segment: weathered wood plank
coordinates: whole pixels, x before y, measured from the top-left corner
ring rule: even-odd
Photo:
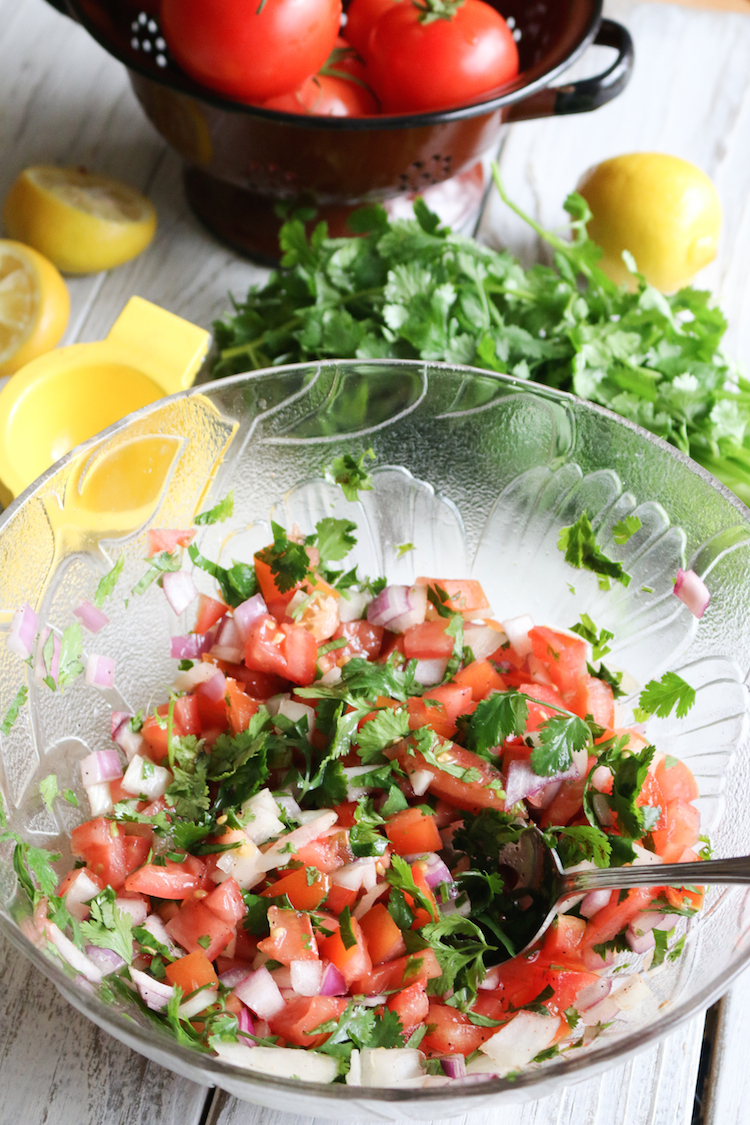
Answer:
[[[703,1099],[701,1125],[745,1125],[749,1117],[750,1087],[747,1059],[747,1046],[750,1041],[750,972],[744,972],[720,1004],[710,1068]]]
[[[68,1005],[50,982],[0,937],[0,995],[4,998],[0,1018],[0,1125],[198,1125],[207,1094],[206,1088],[180,1078],[142,1057],[103,1032]]]
[[[624,1125],[690,1125],[693,1105],[693,1097],[702,1041],[703,1017],[699,1015],[659,1044],[599,1077],[568,1087],[562,1086],[552,1095],[524,1104],[500,1106],[496,1109],[451,1119],[476,1125]],[[289,1115],[245,1103],[217,1091],[205,1125],[324,1125],[324,1119]]]

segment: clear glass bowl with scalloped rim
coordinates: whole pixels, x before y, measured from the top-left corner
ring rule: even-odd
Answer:
[[[322,515],[345,514],[361,528],[354,558],[364,572],[403,582],[418,573],[479,579],[499,620],[524,612],[549,626],[567,628],[584,612],[615,635],[608,661],[628,670],[641,684],[671,668],[696,688],[696,704],[685,719],[652,720],[648,733],[662,751],[684,758],[698,779],[702,824],[719,856],[750,852],[746,794],[750,779],[746,680],[750,666],[750,511],[696,464],[650,434],[593,405],[522,382],[464,368],[403,361],[345,362],[283,368],[234,377],[153,403],[75,450],[31,486],[0,518],[3,627],[26,600],[45,622],[62,627],[122,551],[126,557],[122,583],[128,589],[142,573],[147,528],[188,526],[196,512],[234,488],[236,513],[230,523],[201,528],[198,543],[204,554],[222,561],[248,557],[269,540],[269,519],[310,530]],[[592,1075],[644,1047],[719,996],[750,958],[750,893],[742,888],[712,890],[703,913],[685,923],[684,954],[647,975],[655,1000],[615,1023],[570,1056],[532,1065],[518,1077],[424,1089],[370,1089],[341,1085],[323,1086],[247,1072],[179,1045],[130,1010],[109,1005],[24,938],[10,844],[0,845],[0,927],[80,1012],[144,1055],[189,1078],[263,1105],[324,1117],[441,1118],[494,1104],[542,1097],[558,1084]],[[9,828],[31,843],[61,852],[60,871],[66,870],[68,834],[86,815],[78,761],[109,743],[110,711],[146,707],[175,674],[165,637],[187,630],[161,597],[109,601],[110,622],[97,637],[96,650],[116,659],[116,688],[101,693],[79,681],[63,692],[49,692],[4,644],[0,645],[0,715],[5,713],[21,683],[28,681],[29,703],[8,735],[0,737],[0,786]],[[624,562],[632,583],[602,592],[593,573],[571,571],[557,547],[558,531],[587,511],[603,550]],[[337,454],[375,449],[374,489],[352,504],[324,480],[324,470]],[[699,623],[671,592],[679,566],[696,570],[711,590],[710,607]],[[61,788],[78,790],[81,809],[56,801],[51,812],[40,799],[39,780],[54,772]],[[624,546],[614,545],[611,527],[632,512],[642,527]],[[197,571],[196,584],[209,593],[211,579]],[[395,547],[408,541],[416,548],[401,558]]]

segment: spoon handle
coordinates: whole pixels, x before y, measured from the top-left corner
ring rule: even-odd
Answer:
[[[561,897],[599,889],[626,889],[648,886],[662,886],[679,887],[689,885],[738,884],[750,884],[750,857],[743,856],[730,858],[702,861],[696,864],[653,864],[578,872],[562,876],[560,883]]]

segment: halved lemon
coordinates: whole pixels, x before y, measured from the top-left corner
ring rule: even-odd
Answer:
[[[42,253],[62,271],[75,274],[98,272],[120,265],[141,253],[151,241],[156,229],[156,212],[148,199],[130,186],[110,177],[89,172],[81,168],[65,168],[52,165],[37,165],[25,169],[12,185],[4,203],[3,217],[8,234]]]
[[[66,329],[70,306],[68,290],[59,272],[53,264],[30,247],[8,240],[0,240],[0,376],[11,375],[33,359],[55,347]]]

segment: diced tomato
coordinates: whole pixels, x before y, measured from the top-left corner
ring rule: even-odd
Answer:
[[[194,694],[197,704],[199,720],[203,731],[214,729],[225,732],[228,726],[227,702],[224,695],[215,699],[205,683],[201,683],[196,688]]]
[[[146,864],[127,876],[125,883],[126,890],[151,895],[164,899],[183,899],[193,891],[202,889],[205,879],[205,864],[199,857],[187,856],[184,861],[176,862],[167,859],[164,865]]]
[[[420,981],[397,993],[389,998],[386,1005],[389,1010],[396,1012],[400,1019],[404,1030],[413,1029],[426,1020],[431,1007],[425,991],[425,983]]]
[[[196,695],[187,695],[176,698],[173,709],[172,730],[174,736],[183,737],[189,735],[198,735],[202,732]],[[168,727],[166,723],[163,728],[155,716],[151,715],[144,722],[141,733],[150,751],[150,756],[158,763],[168,756]],[[156,713],[161,719],[168,718],[170,704],[163,704],[156,708]]]
[[[329,831],[303,847],[298,849],[294,857],[307,866],[315,867],[319,870],[328,874],[347,863],[351,862],[354,857],[349,844],[349,832],[333,826]]]
[[[655,769],[655,774],[665,801],[669,803],[676,800],[691,802],[699,798],[699,790],[692,772],[685,763],[671,756],[667,756],[659,761]]]
[[[166,923],[166,930],[174,940],[190,953],[202,952],[209,961],[213,961],[227,946],[234,935],[233,927],[230,926],[206,906],[204,902],[193,902],[185,902],[177,914]]]
[[[416,916],[411,926],[412,930],[420,929],[427,924],[437,921],[439,917],[439,912],[434,895],[426,880],[426,863],[418,861],[411,865],[412,875],[415,884],[422,894],[422,898],[428,902],[429,909],[417,903],[416,899],[410,894],[405,892],[404,897],[407,904]]]
[[[563,781],[557,794],[549,806],[544,810],[540,823],[541,827],[545,828],[551,825],[566,825],[578,815],[582,807],[583,792],[585,785],[585,778],[577,778]],[[597,758],[590,756],[587,763],[587,775],[594,766]]]
[[[688,885],[680,888],[664,887],[662,892],[669,903],[676,909],[687,909],[700,910],[703,904],[704,896],[703,887]],[[690,848],[686,848],[677,858],[675,862],[686,863],[698,862],[700,858],[697,853]],[[686,879],[689,878],[690,873],[686,871]]]
[[[658,781],[653,773],[648,771],[641,790],[636,799],[636,806],[641,807],[659,808],[661,812],[658,820],[654,826],[654,831],[667,829],[666,802]]]
[[[124,852],[125,874],[128,875],[145,863],[153,843],[153,829],[150,835],[136,835],[128,834],[123,836]]]
[[[384,830],[394,849],[400,856],[439,851],[443,845],[434,817],[426,814],[420,808],[411,807],[396,813],[387,820]]]
[[[240,926],[237,931],[235,946],[235,958],[247,962],[253,962],[257,952],[257,938]]]
[[[455,776],[438,767],[429,764],[415,746],[406,741],[402,741],[384,752],[391,760],[396,759],[408,775],[424,770],[433,776],[429,786],[430,791],[461,809],[472,811],[485,807],[503,808],[504,798],[501,773],[483,758],[453,743],[445,742],[436,750],[437,760],[443,764],[461,768],[465,772],[463,777]]]
[[[301,867],[291,872],[285,874],[271,886],[261,892],[261,896],[270,898],[286,895],[294,909],[303,911],[314,910],[321,904],[329,893],[331,884],[329,875],[318,871],[313,867]],[[312,884],[308,880],[308,876],[316,876]]]
[[[356,656],[363,656],[370,660],[376,660],[380,653],[385,631],[382,626],[371,625],[367,620],[356,620],[341,624],[334,635],[334,640],[347,638],[347,645],[335,652],[338,664],[345,662]]]
[[[101,890],[106,884],[102,878],[91,870],[87,868],[80,868],[74,868],[68,872],[61,882],[57,892],[58,897],[64,897],[71,888],[83,874]]]
[[[406,950],[402,933],[383,904],[378,903],[365,913],[359,921],[366,940],[368,949],[373,965],[379,965],[402,956]]]
[[[147,555],[151,557],[165,551],[171,553],[178,547],[187,547],[195,537],[196,529],[179,530],[175,529],[148,529],[147,534]]]
[[[541,701],[541,703],[550,703],[558,708],[566,706],[558,690],[548,685],[531,682],[524,682],[519,685],[519,691],[535,700]],[[528,702],[528,709],[527,732],[535,731],[549,718],[553,717],[559,712],[540,706],[536,703]]]
[[[472,693],[472,698],[476,703],[486,698],[491,691],[506,691],[505,683],[502,677],[496,670],[489,660],[483,661],[474,661],[467,665],[454,676],[453,682],[463,687],[468,687]]]
[[[84,859],[88,868],[106,884],[110,885],[116,890],[122,886],[127,872],[127,853],[125,845],[125,836],[116,823],[101,817],[86,822],[72,830],[70,845],[71,853],[74,857]]]
[[[253,715],[257,713],[260,705],[259,701],[252,698],[243,691],[233,679],[227,677],[226,701],[227,711],[230,727],[234,735],[246,730]]]
[[[337,823],[339,827],[349,828],[353,827],[356,822],[354,818],[354,814],[358,806],[358,802],[354,801],[347,801],[337,805],[333,806],[338,815],[338,819]],[[359,764],[359,759],[356,763]]]
[[[374,995],[404,988],[416,982],[439,978],[443,974],[432,948],[428,948],[410,955],[404,956],[377,966],[364,976],[353,981],[350,987],[351,994]]]
[[[228,677],[233,679],[242,686],[246,693],[255,699],[264,700],[290,689],[289,681],[279,676],[250,669],[244,663],[238,664],[221,660],[208,653],[204,653],[202,658],[204,662],[212,663]]]
[[[662,830],[656,830],[651,833],[656,852],[664,858],[665,862],[677,862],[685,848],[693,848],[700,836],[700,814],[693,804],[679,799],[666,804],[666,827]]]
[[[582,944],[589,948],[611,940],[634,920],[640,912],[647,910],[656,892],[650,888],[634,888],[629,891],[623,900],[619,902],[621,892],[613,891],[608,905],[596,913],[587,924]]]
[[[435,591],[438,586],[443,592],[448,594],[448,600],[444,603],[445,607],[455,612],[460,613],[468,619],[485,616],[490,607],[484,592],[480,583],[470,579],[435,579],[423,577],[416,578],[416,585],[427,585]],[[438,616],[437,611],[433,605],[428,602],[427,619]]]
[[[407,659],[427,660],[446,659],[450,656],[453,650],[455,638],[446,632],[447,619],[439,618],[434,621],[428,621],[408,627],[404,633],[404,651]]]
[[[587,675],[587,643],[578,637],[573,638],[545,627],[534,627],[529,632],[534,654],[544,665],[551,681],[559,690],[567,706],[577,714],[581,714],[581,709],[587,704],[588,694],[585,683]]]
[[[454,724],[460,716],[472,713],[475,709],[470,688],[453,682],[428,689],[426,695],[430,700],[434,700],[442,705],[446,718]]]
[[[351,916],[350,921],[351,933],[355,942],[347,948],[339,929],[329,937],[322,938],[320,942],[320,951],[322,957],[332,962],[343,975],[347,988],[351,985],[353,980],[366,976],[372,969],[372,963],[364,935],[359,923],[355,918]]]
[[[396,651],[404,654],[404,635],[392,633],[386,630],[384,636],[380,653],[377,659],[379,663],[385,662],[392,653]]]
[[[285,624],[279,625],[273,616],[265,615],[254,622],[250,629],[245,648],[245,661],[248,667],[261,672],[279,675],[297,684],[304,685],[310,684],[314,678],[318,649],[314,636],[301,626]]]
[[[258,942],[258,948],[270,958],[288,966],[295,960],[318,960],[318,951],[309,916],[294,910],[270,906],[268,910],[268,918],[271,936]]]
[[[581,691],[581,702],[582,710],[578,712],[583,719],[589,713],[593,718],[594,722],[603,727],[610,728],[614,726],[614,698],[612,688],[598,677],[588,675],[584,677],[585,691]]]
[[[174,986],[181,988],[183,995],[187,995],[202,987],[218,985],[218,977],[211,963],[203,949],[199,949],[165,966],[165,975],[168,982]]]
[[[475,1050],[495,1032],[498,1028],[483,1028],[472,1024],[468,1016],[437,1000],[429,1001],[427,1016],[421,1021],[427,1024],[429,1030],[422,1041],[422,1049],[431,1051],[437,1054],[469,1054]],[[398,992],[397,996],[404,995]]]
[[[586,919],[563,914],[558,916],[548,930],[545,939],[542,952],[543,957],[553,961],[569,954],[580,946],[586,927]]]
[[[205,634],[229,611],[224,602],[201,593],[198,599],[198,606],[194,632],[200,634]]]
[[[204,904],[229,926],[234,928],[246,913],[246,907],[242,895],[242,891],[234,878],[230,876],[220,884],[203,899]]]
[[[411,730],[416,730],[425,727],[429,727],[442,738],[449,739],[457,732],[457,724],[446,716],[444,705],[438,702],[434,706],[429,704],[424,698],[416,697],[410,697],[406,704],[409,715],[409,725]],[[374,712],[371,717],[376,717]]]
[[[331,911],[334,915],[338,916],[345,907],[352,908],[357,900],[357,892],[334,883],[331,883],[327,898],[325,904],[327,909]]]
[[[256,576],[259,585],[265,602],[271,614],[275,616],[279,621],[284,618],[286,607],[293,597],[296,591],[303,583],[297,582],[291,589],[282,593],[278,589],[275,579],[271,571],[270,565],[256,555],[254,560]]]
[[[321,1046],[329,1037],[330,1033],[313,1034],[314,1029],[330,1020],[338,1020],[346,1008],[348,1001],[342,997],[300,997],[290,999],[284,1008],[268,1021],[272,1032],[286,1041],[299,1047],[314,1048]]]

